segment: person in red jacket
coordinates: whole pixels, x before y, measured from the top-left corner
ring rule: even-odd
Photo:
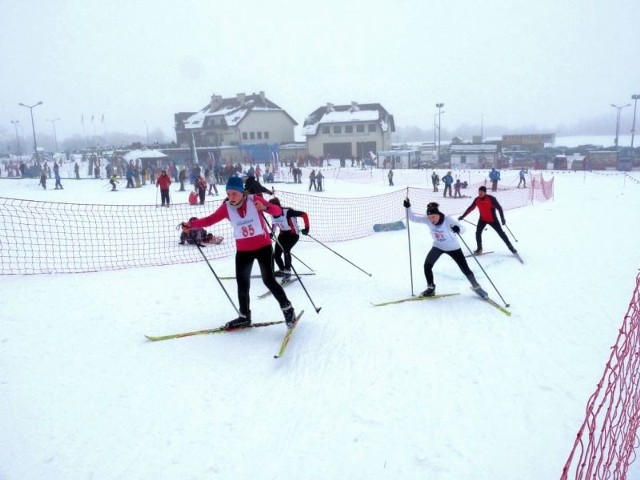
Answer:
[[[172,182],[166,171],[167,170],[162,170],[161,174],[158,178],[156,182],[156,186],[160,188],[161,202],[162,206],[165,206],[169,207],[170,203],[169,187]]]
[[[516,254],[517,250],[512,245],[497,219],[496,209],[499,213],[502,225],[506,225],[506,223],[503,210],[496,197],[486,194],[486,186],[479,187],[478,196],[474,199],[472,203],[458,219],[460,222],[467,215],[477,207],[479,211],[479,218],[476,230],[476,236],[477,248],[473,253],[477,255],[482,254],[482,233],[486,225],[490,225],[497,233],[507,246],[512,253]]]
[[[272,264],[273,251],[270,233],[265,221],[263,211],[275,216],[282,216],[282,210],[279,206],[270,203],[263,198],[252,194],[245,195],[242,179],[236,176],[231,176],[228,181],[226,187],[227,198],[210,216],[181,223],[183,232],[188,233],[191,228],[203,228],[219,222],[225,219],[229,220],[232,226],[236,243],[235,264],[239,306],[239,317],[227,323],[226,328],[245,327],[251,325],[250,295],[249,297],[251,273],[254,261],[258,262],[263,282],[278,302],[283,312],[287,327],[291,328],[295,321],[295,311],[284,290],[275,277]]]
[[[278,216],[272,215],[272,224],[279,229],[274,255],[274,260],[280,269],[275,272],[275,276],[282,277],[284,282],[289,281],[291,276],[291,266],[292,260],[291,251],[300,238],[299,234],[308,235],[309,231],[309,221],[307,213],[289,208],[282,207],[278,198],[273,198],[268,202],[281,207],[281,214]],[[296,218],[298,217],[302,218],[304,222],[304,228],[300,230]],[[284,255],[284,262],[282,258]]]

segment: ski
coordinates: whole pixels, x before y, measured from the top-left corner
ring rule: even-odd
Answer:
[[[280,348],[277,354],[274,355],[274,358],[281,358],[284,354],[291,337],[291,336],[297,325],[297,324],[304,312],[303,309],[296,317],[295,321],[292,327],[287,329],[287,331],[284,337]]]
[[[224,326],[215,328],[167,335],[161,336],[155,336],[145,335],[146,338],[151,341],[159,341],[198,335],[222,333],[229,333],[234,331],[252,328],[266,327],[268,326],[285,323],[282,319],[281,321],[254,323],[249,326],[228,329]]]
[[[480,298],[497,309],[503,313],[508,316],[512,316],[512,312],[511,312],[504,307],[500,305],[490,298],[488,297],[485,298],[481,297]]]
[[[298,279],[293,277],[288,280],[283,280],[280,284],[283,288],[292,283],[296,282]],[[268,291],[264,293],[259,295],[258,296],[259,299],[265,298],[270,295],[271,295],[271,291]]]
[[[493,251],[488,251],[486,252],[485,252],[478,254],[473,253],[465,255],[465,258],[476,257],[486,255],[493,253],[495,252]]]
[[[237,278],[234,276],[220,276],[222,277],[218,277],[222,280],[234,280]],[[299,276],[310,275],[316,275],[316,273],[314,272],[307,272],[305,273],[298,273]],[[261,275],[251,275],[251,278],[261,278]],[[280,277],[275,277],[278,278]]]
[[[442,298],[452,296],[459,295],[459,293],[448,293],[444,294],[437,294],[429,297],[423,296],[417,296],[405,298],[402,299],[389,301],[381,303],[372,303],[372,306],[376,307],[389,305],[394,304],[398,304],[406,302],[414,301],[418,301]]]

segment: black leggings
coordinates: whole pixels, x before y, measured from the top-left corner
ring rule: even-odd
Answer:
[[[274,254],[274,260],[280,270],[290,270],[291,266],[292,258],[290,253],[292,249],[299,240],[299,235],[290,233],[282,233],[277,237],[278,242],[276,244]],[[282,257],[284,254],[284,263]]]
[[[258,261],[263,283],[276,298],[282,309],[290,303],[282,287],[275,278],[272,265],[272,257],[273,251],[270,245],[257,250],[249,251],[238,251],[235,258],[238,295],[240,313],[246,316],[250,315],[250,295],[249,295],[251,275],[254,260]]]
[[[507,236],[501,227],[500,223],[496,220],[492,222],[487,222],[481,219],[479,219],[476,230],[476,236],[477,248],[482,250],[482,233],[486,225],[490,226],[494,229],[510,250],[514,249]]]
[[[462,250],[460,248],[453,251],[444,251],[436,247],[432,247],[427,256],[424,263],[424,272],[428,285],[434,285],[433,267],[442,254],[448,254],[455,262],[466,277],[472,274]]]

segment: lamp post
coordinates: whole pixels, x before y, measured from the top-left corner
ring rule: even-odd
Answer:
[[[436,106],[438,109],[438,137],[437,158],[438,163],[440,160],[441,137],[441,116],[442,112],[441,110],[443,106],[444,108],[444,103],[437,103]]]
[[[616,133],[615,138],[615,146],[617,152],[618,150],[619,130],[620,122],[621,110],[626,107],[630,106],[631,104],[630,103],[625,105],[619,106],[612,104],[610,105],[613,107],[617,109]]]
[[[146,129],[146,144],[148,147],[149,143],[149,136],[148,123],[145,119],[144,121]]]
[[[60,120],[60,118],[55,118],[57,119],[47,119],[47,121],[51,122],[53,127],[54,140],[55,144],[56,153],[57,153],[59,149],[58,146],[57,136],[55,122]]]
[[[19,105],[30,109],[32,128],[33,133],[34,151],[36,163],[37,164],[39,163],[39,159],[38,155],[36,137],[34,121],[33,116],[33,108],[43,104],[43,103],[44,102],[40,101],[39,102],[33,105],[28,105],[21,103],[19,103]]]
[[[634,99],[634,111],[632,127],[631,132],[632,136],[631,137],[631,153],[633,157],[635,157],[634,152],[634,139],[635,133],[636,115],[637,101],[640,97],[640,95],[639,94],[635,94],[631,97],[633,101]]]
[[[16,139],[16,151],[17,155],[21,155],[20,146],[20,144],[18,132],[18,124],[21,123],[17,120],[11,120],[10,122],[14,125],[15,129]]]

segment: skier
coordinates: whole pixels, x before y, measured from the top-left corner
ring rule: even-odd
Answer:
[[[323,191],[323,182],[324,176],[320,170],[319,170],[317,174],[316,175],[316,191]]]
[[[513,254],[517,254],[517,250],[512,245],[497,219],[496,209],[499,213],[502,225],[506,225],[503,209],[495,197],[486,193],[486,186],[479,187],[478,195],[462,215],[457,219],[460,221],[473,210],[477,207],[479,211],[479,219],[477,223],[476,234],[477,249],[473,253],[477,255],[482,254],[482,233],[486,225],[490,225],[498,234]]]
[[[393,176],[394,174],[392,169],[390,169],[387,176],[388,176],[389,186],[394,186],[393,180]]]
[[[55,183],[55,189],[63,189],[62,185],[61,184],[61,179],[59,171],[59,166],[57,162],[54,162],[53,171],[54,171]]]
[[[524,185],[523,188],[527,188],[526,185],[526,173],[523,167],[519,172],[519,182],[517,186],[517,188],[520,188],[521,183],[522,184]]]
[[[232,226],[236,242],[235,264],[239,306],[239,317],[227,323],[226,328],[246,327],[251,325],[250,294],[249,296],[251,273],[254,261],[257,259],[263,282],[278,302],[283,312],[287,327],[291,328],[295,321],[295,311],[284,290],[275,278],[272,263],[273,249],[271,243],[271,237],[262,212],[266,212],[274,216],[282,216],[282,209],[276,205],[268,202],[263,198],[256,195],[245,195],[243,183],[241,178],[234,176],[229,178],[226,187],[227,197],[217,210],[210,215],[201,219],[191,220],[182,224],[182,229],[187,234],[191,228],[203,228],[219,222],[225,219],[229,220]]]
[[[449,192],[449,197],[453,196],[452,195],[452,185],[454,181],[454,180],[451,174],[451,171],[448,171],[447,174],[442,177],[442,180],[445,186],[444,187],[444,192],[443,196],[445,197],[447,196],[447,192]]]
[[[194,185],[198,195],[199,199],[199,204],[204,206],[207,189],[207,182],[205,178],[201,176],[199,176],[195,181]]]
[[[172,182],[166,171],[167,170],[162,170],[161,174],[156,181],[156,186],[160,188],[161,202],[162,206],[167,206],[168,208],[170,204],[169,187]]]
[[[43,169],[41,173],[39,184],[40,185],[42,186],[44,190],[46,190],[47,174],[45,169]]]
[[[429,228],[434,241],[431,249],[426,256],[424,264],[424,272],[427,282],[427,289],[420,294],[426,297],[435,296],[435,288],[433,268],[440,256],[445,253],[452,258],[469,281],[474,291],[482,298],[487,298],[488,294],[477,282],[473,273],[469,267],[456,235],[464,232],[464,227],[453,218],[445,215],[439,211],[439,204],[431,201],[427,206],[426,216],[418,215],[412,211],[410,202],[408,198],[402,203],[407,210],[409,220],[420,223],[425,223]]]
[[[247,193],[257,195],[262,197],[264,192],[269,195],[274,195],[274,190],[273,188],[270,190],[263,186],[255,176],[250,175],[246,178],[244,187]]]
[[[433,187],[433,192],[438,192],[438,186],[440,182],[440,179],[438,175],[435,171],[433,171],[431,177],[431,179]]]
[[[309,186],[308,190],[311,191],[312,186],[317,192],[316,178],[315,169],[314,169],[310,172],[309,177]]]
[[[119,183],[119,182],[115,173],[111,175],[109,183],[113,186],[112,187],[111,191],[116,191],[116,184]]]
[[[307,213],[289,208],[282,207],[278,198],[274,198],[268,201],[281,208],[281,215],[278,216],[272,215],[272,225],[278,228],[279,230],[273,258],[279,269],[275,273],[275,277],[282,277],[284,282],[289,281],[291,276],[291,265],[292,261],[291,250],[299,240],[299,234],[308,235],[309,231],[309,221]],[[301,231],[297,223],[296,217],[301,217],[304,222],[304,227]],[[284,255],[284,262],[282,258]]]

